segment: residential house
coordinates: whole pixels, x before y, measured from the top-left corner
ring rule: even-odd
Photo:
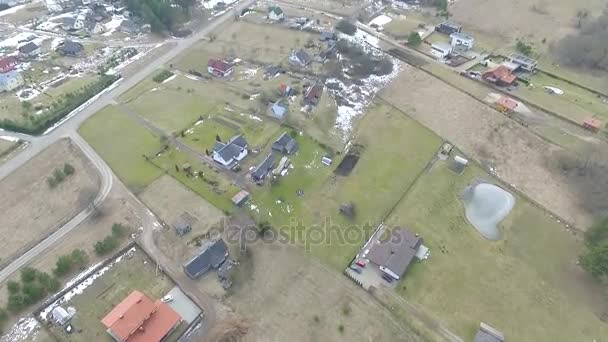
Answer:
[[[450,35],[451,42],[451,46],[454,48],[459,48],[465,51],[473,48],[474,42],[475,41],[473,37],[467,34],[459,32],[455,32]]]
[[[4,73],[0,73],[0,92],[13,90],[19,87],[23,84],[23,80],[20,74],[15,70],[11,70]]]
[[[289,58],[289,63],[294,66],[301,67],[305,67],[311,62],[311,58],[307,52],[301,49],[299,50],[293,50],[290,55]]]
[[[449,55],[453,50],[453,46],[450,44],[442,42],[438,42],[433,44],[432,43],[430,51],[432,55],[438,59],[443,59]]]
[[[474,342],[504,342],[505,340],[504,335],[499,331],[487,324],[480,321],[480,326],[474,338]]]
[[[61,44],[57,50],[57,51],[65,56],[77,56],[81,54],[84,50],[84,48],[82,44],[78,42],[75,42],[70,40],[66,40],[63,44]]]
[[[320,34],[319,39],[320,41],[327,42],[333,42],[337,41],[337,37],[335,34],[335,33],[328,31],[322,31]]]
[[[117,29],[120,33],[121,32],[129,34],[137,34],[141,32],[142,28],[142,26],[134,20],[130,19],[126,19],[121,22]]]
[[[453,22],[447,21],[445,21],[435,26],[435,31],[449,36],[450,35],[456,32],[461,32],[462,30],[462,26]]]
[[[234,167],[237,163],[247,156],[248,152],[247,150],[248,146],[247,142],[240,134],[231,138],[227,143],[223,143],[219,141],[216,142],[213,148],[212,156],[215,161],[226,167],[230,168]]]
[[[69,322],[72,317],[64,308],[60,306],[56,306],[56,307],[52,309],[51,314],[52,321],[56,324],[63,326],[68,322]]]
[[[304,99],[303,100],[305,105],[309,105],[316,106],[320,100],[323,93],[324,87],[323,83],[319,82],[315,82],[314,84],[309,87],[306,91],[304,95]]]
[[[284,13],[282,9],[280,7],[276,6],[272,6],[270,7],[269,8],[268,15],[268,19],[275,21],[280,21],[284,20]]]
[[[0,73],[5,73],[14,69],[18,63],[17,59],[16,58],[12,56],[7,56],[9,57],[0,58]]]
[[[295,153],[298,149],[298,145],[294,138],[290,136],[286,131],[272,144],[272,149],[281,153],[286,154],[291,154]]]
[[[275,102],[277,103],[272,104],[270,108],[270,112],[271,116],[277,119],[281,120],[285,119],[286,116],[288,111],[288,107],[279,101]]]
[[[318,55],[315,56],[315,61],[319,63],[323,63],[328,59],[332,57],[335,51],[336,45],[334,44],[329,44],[326,48],[321,50]]]
[[[83,28],[84,28],[85,22],[85,17],[83,16],[79,16],[75,17],[67,17],[63,18],[62,23],[62,28],[66,31],[77,31]]]
[[[509,86],[515,83],[517,78],[508,68],[503,65],[499,65],[499,66],[495,68],[485,72],[482,75],[482,79],[495,84],[499,86]]]
[[[198,279],[208,271],[212,269],[218,269],[229,255],[228,249],[225,243],[222,239],[208,242],[202,249],[200,253],[188,262],[184,267],[185,272],[191,279]]]
[[[520,54],[514,53],[510,55],[509,56],[509,61],[514,64],[519,66],[519,68],[527,72],[533,72],[536,68],[538,64],[538,61],[536,60]]]
[[[287,85],[282,83],[279,87],[279,92],[282,97],[289,97],[293,95],[294,95],[295,91],[293,88]]]
[[[115,341],[122,342],[157,342],[164,341],[168,335],[172,333],[182,320],[179,314],[172,309],[168,304],[164,303],[159,299],[154,302],[141,292],[136,290],[134,291],[121,302],[114,307],[100,322],[106,327],[108,333]]]
[[[233,66],[230,64],[222,60],[212,59],[211,58],[208,62],[208,73],[213,75],[217,77],[226,77],[230,75],[231,75],[234,70]]]
[[[251,175],[252,175],[252,178],[256,183],[261,184],[264,180],[265,178],[272,169],[274,165],[275,158],[273,154],[271,152],[254,170]]]
[[[39,54],[40,52],[40,47],[36,44],[34,42],[30,42],[24,45],[23,45],[18,49],[21,56],[24,57],[33,57]]]
[[[395,228],[388,239],[382,240],[379,239],[372,242],[367,257],[372,263],[376,265],[386,274],[397,280],[401,278],[415,257],[418,250],[422,244],[422,238],[406,229],[400,228]]]
[[[284,73],[284,70],[279,66],[270,66],[266,68],[264,77],[267,79],[270,79],[275,77],[282,73]]]

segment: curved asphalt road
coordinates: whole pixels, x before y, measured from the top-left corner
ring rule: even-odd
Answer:
[[[94,114],[108,105],[115,103],[113,100],[146,78],[164,64],[168,62],[200,40],[204,39],[206,35],[233,17],[233,11],[227,11],[226,13],[209,22],[207,26],[189,37],[175,41],[175,47],[156,59],[128,78],[121,79],[114,88],[101,94],[86,106],[69,115],[60,125],[44,135],[35,137],[0,130],[0,135],[10,136],[29,141],[29,146],[0,166],[0,180],[19,168],[36,155],[58,140],[67,137],[80,147],[100,173],[101,181],[100,191],[94,200],[94,206],[102,203],[109,193],[114,181],[114,176],[112,171],[102,158],[96,153],[88,143],[78,135],[77,130],[82,123]],[[15,272],[64,236],[90,216],[93,211],[93,207],[88,207],[69,221],[50,236],[29,250],[0,271],[0,282],[5,281]],[[235,6],[237,13],[253,4],[257,0],[245,0]],[[206,304],[204,309],[212,312]],[[146,227],[148,231],[151,227]]]

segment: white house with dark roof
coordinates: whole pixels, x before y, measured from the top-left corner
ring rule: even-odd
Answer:
[[[309,54],[305,51],[301,49],[299,50],[293,50],[290,55],[289,58],[289,63],[292,65],[300,67],[305,67],[310,63],[312,59]]]
[[[212,157],[215,161],[222,165],[226,167],[231,168],[237,163],[246,157],[248,153],[247,149],[248,145],[245,139],[240,135],[238,135],[231,138],[227,143],[223,143],[219,141],[216,142],[213,148]]]
[[[463,48],[466,50],[473,48],[474,42],[475,41],[473,37],[467,34],[460,32],[455,32],[450,35],[451,42],[451,46],[455,48]]]
[[[271,6],[269,9],[268,15],[268,19],[275,21],[280,21],[284,20],[284,13],[282,9],[280,7],[276,6]]]

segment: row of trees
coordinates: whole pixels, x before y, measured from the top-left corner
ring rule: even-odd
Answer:
[[[578,16],[578,25],[580,29],[577,33],[567,36],[562,39],[555,44],[554,51],[563,64],[577,66],[583,66],[596,69],[608,70],[608,12],[606,12],[596,19],[591,21],[586,21],[587,16],[586,12],[579,12]]]
[[[57,278],[46,273],[30,267],[26,267],[21,270],[20,281],[9,281],[7,284],[7,288],[9,292],[9,296],[7,304],[7,309],[11,312],[16,313],[23,309],[26,305],[31,305],[39,301],[49,293],[59,290],[61,284]]]
[[[108,254],[114,250],[119,246],[121,240],[128,234],[129,230],[127,226],[117,223],[112,226],[112,233],[102,240],[98,241],[94,244],[94,248],[95,252],[98,256],[103,256]]]
[[[585,241],[588,248],[586,252],[582,255],[580,259],[582,266],[594,276],[600,279],[608,279],[608,217],[601,219],[591,226],[585,234]]]
[[[172,1],[166,0],[127,0],[126,4],[130,12],[134,13],[137,16],[143,18],[146,23],[150,24],[152,30],[156,32],[173,31],[178,27],[183,18],[187,18],[190,12],[190,8],[195,4],[195,0],[176,0]]]

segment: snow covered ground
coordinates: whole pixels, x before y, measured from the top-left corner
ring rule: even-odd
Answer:
[[[202,3],[202,7],[206,9],[214,9],[217,4],[219,3],[223,3],[227,6],[229,6],[237,2],[239,0],[202,0],[201,3]]]
[[[392,20],[393,19],[388,16],[383,14],[376,17],[367,24],[370,25],[376,25],[379,27],[381,27],[391,22]]]
[[[25,8],[25,4],[16,6],[0,11],[0,17],[8,15],[13,14],[22,9]]]

